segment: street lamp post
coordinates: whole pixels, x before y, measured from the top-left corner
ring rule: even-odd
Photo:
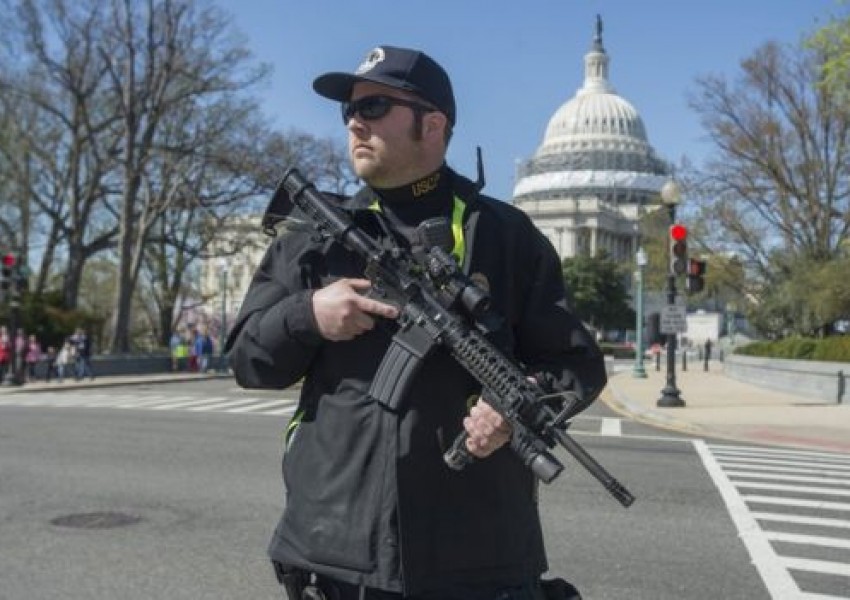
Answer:
[[[660,407],[682,407],[686,405],[680,396],[680,392],[676,385],[675,367],[676,339],[676,332],[667,333],[667,361],[666,384],[662,390],[662,394],[656,405]],[[680,201],[680,192],[678,184],[671,178],[661,189],[661,201],[668,211],[670,226],[674,225],[676,221],[676,207]],[[676,288],[675,275],[672,271],[668,273],[667,286],[667,303],[670,307],[675,305],[676,295]]]
[[[227,290],[228,262],[223,258],[219,260],[219,268],[221,288],[221,325],[219,337],[220,355],[219,370],[226,373],[227,369],[225,351],[225,342],[227,334]]]
[[[18,340],[17,333],[20,326],[20,302],[18,298],[13,295],[9,303],[9,323],[8,330],[10,349],[8,368],[5,377],[0,385],[5,386],[19,386],[23,384],[23,353],[26,351],[24,347],[18,349]]]
[[[636,261],[637,269],[635,273],[636,279],[636,348],[635,361],[632,375],[636,378],[646,378],[647,374],[643,365],[644,355],[643,332],[644,306],[643,305],[643,279],[644,269],[647,263],[647,255],[641,246],[636,253]]]
[[[730,353],[734,347],[735,343],[736,315],[736,305],[730,302],[726,306],[727,328],[727,334],[729,338],[730,348]]]

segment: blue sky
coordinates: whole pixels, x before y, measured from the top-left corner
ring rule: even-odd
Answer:
[[[826,22],[832,14],[845,12],[839,0],[711,0],[700,2],[681,0],[529,0],[518,2],[487,0],[431,0],[423,3],[404,0],[213,0],[231,15],[256,58],[273,66],[273,77],[261,91],[264,109],[275,125],[284,130],[292,128],[322,137],[346,139],[337,105],[314,94],[311,84],[316,75],[333,70],[353,71],[370,48],[384,43],[423,49],[445,67],[452,78],[458,107],[458,121],[448,155],[449,165],[474,179],[475,147],[482,146],[489,194],[508,201],[513,193],[515,161],[530,157],[541,143],[546,126],[553,113],[574,95],[583,82],[583,58],[592,41],[597,12],[604,21],[604,44],[610,58],[610,79],[617,93],[627,99],[641,114],[652,145],[660,156],[677,163],[683,155],[699,163],[710,151],[696,114],[688,107],[687,98],[698,76],[711,73],[737,77],[739,62],[768,39],[796,44],[803,34]]]

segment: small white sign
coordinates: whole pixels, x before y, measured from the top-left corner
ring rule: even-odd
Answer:
[[[686,307],[682,305],[667,305],[662,308],[660,322],[660,330],[662,334],[668,334],[685,333],[687,329]]]

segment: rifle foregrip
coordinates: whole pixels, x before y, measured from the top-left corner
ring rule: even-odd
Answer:
[[[467,432],[464,431],[456,437],[450,449],[445,452],[443,457],[446,464],[452,469],[458,471],[463,469],[474,461],[475,457],[471,454],[466,446],[466,441],[469,437]]]

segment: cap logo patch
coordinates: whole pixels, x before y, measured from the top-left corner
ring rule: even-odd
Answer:
[[[385,53],[382,47],[378,47],[369,52],[369,53],[354,73],[358,75],[367,72],[374,68],[379,63],[385,59]]]

